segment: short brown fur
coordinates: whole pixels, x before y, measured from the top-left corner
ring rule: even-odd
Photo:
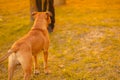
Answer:
[[[44,55],[44,71],[45,73],[49,73],[49,72],[47,64],[48,54],[49,43],[50,43],[48,31],[47,32],[48,23],[49,25],[51,21],[50,20],[50,14],[46,12],[35,12],[34,14],[33,12],[33,17],[34,15],[35,19],[32,29],[23,37],[14,43],[11,48],[8,52],[0,61],[0,62],[4,61],[7,57],[9,57],[8,66],[8,80],[12,80],[13,75],[14,71],[15,68],[17,63],[19,62],[22,66],[24,73],[24,80],[30,80],[30,78],[32,70],[32,56],[34,59],[34,72],[35,74],[39,74],[37,58],[37,54],[42,51],[43,51]]]

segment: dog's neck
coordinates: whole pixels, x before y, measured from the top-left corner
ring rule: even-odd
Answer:
[[[38,17],[38,18],[35,19],[32,29],[36,29],[47,30],[47,26],[48,26],[47,22],[45,20]]]
[[[32,31],[35,30],[42,32],[43,34],[49,38],[48,34],[48,30],[47,29],[48,24],[44,19],[40,19],[38,18],[36,19],[35,19],[32,29],[31,28]]]

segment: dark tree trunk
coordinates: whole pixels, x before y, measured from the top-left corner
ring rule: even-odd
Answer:
[[[32,15],[32,12],[36,11],[39,12],[45,11],[43,12],[48,11],[50,11],[52,14],[51,19],[51,23],[48,28],[48,30],[52,32],[54,28],[55,18],[55,13],[54,9],[55,11],[54,6],[54,0],[30,0],[30,12]],[[35,21],[34,20],[32,16],[31,14],[31,21]]]

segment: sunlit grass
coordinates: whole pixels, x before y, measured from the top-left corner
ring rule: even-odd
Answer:
[[[39,56],[40,75],[37,76],[33,75],[32,80],[119,80],[120,78],[120,45],[120,1],[118,0],[67,0],[67,4],[65,5],[56,7],[56,24],[54,32],[50,34],[51,44],[50,43],[49,56],[49,66],[52,73],[46,76],[43,72],[43,56],[41,53]],[[1,0],[0,3],[0,52],[0,56],[4,55],[4,54],[13,43],[14,41],[18,39],[23,35],[28,32],[32,25],[31,25],[29,16],[29,0],[18,0],[20,1],[12,0],[11,2],[8,0]],[[0,65],[0,79],[7,80],[7,62],[4,62],[6,63]],[[14,80],[21,80],[23,77],[23,73],[21,67],[18,67],[16,71],[15,70]],[[21,4],[25,4],[26,5],[21,5]]]

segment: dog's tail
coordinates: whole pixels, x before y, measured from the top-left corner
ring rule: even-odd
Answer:
[[[9,57],[13,52],[14,51],[10,50],[1,58],[0,59],[0,63],[1,63]]]

